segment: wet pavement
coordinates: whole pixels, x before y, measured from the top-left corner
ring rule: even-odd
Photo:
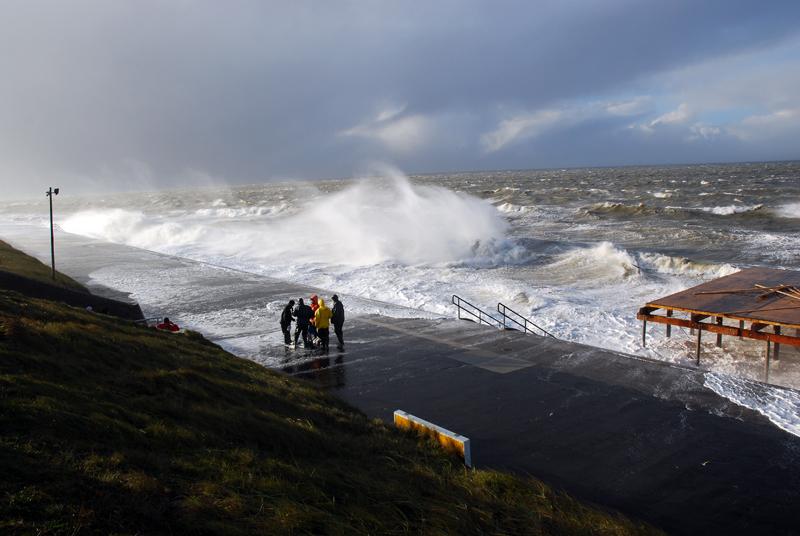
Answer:
[[[343,303],[366,313],[347,315],[345,352],[335,351],[335,338],[329,354],[283,347],[277,322],[280,306],[289,299],[322,291],[273,279],[69,235],[59,236],[61,270],[97,291],[119,299],[121,292],[132,292],[146,314],[171,310],[230,350],[326,388],[369,415],[389,421],[394,410],[401,409],[470,438],[475,467],[507,469],[533,475],[585,499],[622,510],[673,533],[745,534],[793,534],[798,530],[796,507],[800,498],[800,438],[778,429],[760,414],[734,404],[705,387],[703,371],[566,342],[487,327],[452,318],[438,318],[404,309],[397,319],[368,311],[398,311],[389,305],[342,295]],[[10,235],[11,243],[44,258],[49,254],[48,236]],[[233,308],[244,313],[239,317],[223,316],[227,325],[214,325],[218,312]],[[142,279],[157,290],[148,294],[140,287]]]

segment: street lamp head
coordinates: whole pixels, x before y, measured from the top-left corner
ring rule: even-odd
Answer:
[[[58,195],[59,193],[59,188],[54,188],[54,190],[53,191],[55,195]]]

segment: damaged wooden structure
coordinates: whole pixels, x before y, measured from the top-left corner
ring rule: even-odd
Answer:
[[[646,344],[647,322],[666,324],[666,337],[671,337],[671,326],[678,326],[691,329],[696,335],[696,363],[700,364],[702,332],[716,333],[716,346],[722,346],[722,335],[765,341],[766,347],[765,382],[769,379],[770,359],[779,360],[781,344],[800,346],[800,272],[766,268],[749,268],[650,302],[638,310],[637,318],[643,322],[642,335],[642,345]]]

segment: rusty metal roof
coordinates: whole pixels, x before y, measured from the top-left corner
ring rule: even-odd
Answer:
[[[648,302],[646,307],[672,309],[691,313],[726,317],[768,324],[790,326],[800,328],[800,291],[795,296],[795,289],[800,290],[800,271],[796,271],[766,268],[750,268],[702,284],[671,295]]]

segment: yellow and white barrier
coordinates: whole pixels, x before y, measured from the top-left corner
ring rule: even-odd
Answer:
[[[470,440],[465,437],[448,430],[400,410],[394,411],[394,423],[399,428],[414,430],[428,436],[435,438],[446,450],[453,451],[463,458],[464,462],[467,467],[472,467],[471,460]]]

